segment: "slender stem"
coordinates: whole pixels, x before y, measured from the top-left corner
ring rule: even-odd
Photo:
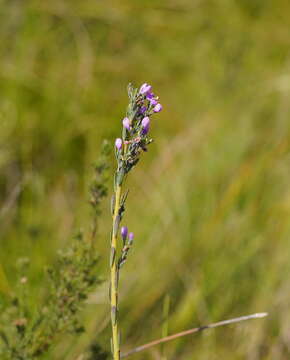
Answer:
[[[253,319],[262,318],[268,315],[267,313],[257,313],[255,314],[249,315],[222,321],[203,326],[196,328],[191,329],[162,338],[143,345],[135,348],[131,350],[126,353],[121,354],[121,358],[124,358],[152,347],[178,338],[208,329],[231,324],[248,320]]]
[[[111,244],[111,263],[110,261],[111,269],[111,281],[110,294],[111,312],[112,334],[112,344],[113,360],[120,360],[120,346],[119,342],[118,319],[118,277],[117,252],[117,235],[118,233],[116,223],[118,220],[120,206],[121,192],[121,185],[117,185],[115,192],[115,203],[113,217],[113,226]]]

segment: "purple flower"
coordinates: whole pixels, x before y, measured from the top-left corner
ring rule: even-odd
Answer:
[[[144,83],[140,88],[139,93],[143,95],[144,94],[148,94],[146,93],[150,92],[151,88],[152,88],[150,84],[149,86],[147,83]]]
[[[125,117],[122,122],[123,123],[123,127],[127,129],[129,132],[130,129],[130,124],[131,126],[130,121],[127,117]]]
[[[156,111],[156,113],[161,111],[162,109],[162,105],[159,103],[158,103],[154,106],[153,110],[155,113]]]
[[[144,135],[148,133],[149,131],[150,125],[150,121],[149,117],[144,117],[141,123],[142,127],[142,134]]]
[[[148,93],[147,91],[146,98],[149,99],[153,99],[155,97],[153,92],[149,91]]]
[[[133,242],[134,238],[134,234],[135,233],[131,232],[129,234],[129,244],[130,246]]]
[[[157,100],[153,98],[154,99],[151,99],[149,100],[151,105],[154,106],[158,104]]]
[[[115,142],[115,145],[118,151],[120,151],[122,147],[122,139],[121,138],[117,138]]]
[[[140,112],[143,114],[146,112],[147,108],[146,106],[143,106],[140,108]]]
[[[121,235],[124,241],[126,240],[128,233],[128,228],[125,226],[124,225],[121,229]]]

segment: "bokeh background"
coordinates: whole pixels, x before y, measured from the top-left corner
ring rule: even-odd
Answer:
[[[77,229],[90,227],[88,186],[92,175],[92,164],[98,155],[102,138],[114,139],[119,134],[127,103],[126,85],[130,81],[138,86],[147,81],[160,96],[164,109],[154,120],[152,131],[155,141],[128,182],[131,189],[125,221],[136,234],[135,246],[121,277],[121,316],[123,348],[127,349],[159,337],[164,327],[164,306],[170,298],[168,324],[170,333],[215,321],[260,311],[269,311],[269,318],[210,331],[170,343],[134,357],[138,359],[250,359],[288,359],[290,355],[290,128],[290,3],[286,0],[189,0],[131,1],[61,0],[39,1],[0,0],[0,235],[1,291],[5,292],[4,270],[11,287],[17,286],[16,265],[18,257],[28,256],[31,261],[29,288],[36,303],[41,292],[45,266],[53,262],[58,249],[66,246]],[[62,339],[46,358],[74,360],[90,342],[96,340],[109,350],[109,325],[106,283],[91,298],[84,315],[88,332],[72,342],[70,338]],[[107,280],[110,218],[106,202],[100,224],[97,243],[98,251],[102,257],[100,272]]]

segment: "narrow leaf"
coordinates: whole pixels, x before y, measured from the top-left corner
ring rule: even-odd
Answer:
[[[117,308],[116,306],[112,306],[111,311],[111,316],[113,325],[115,325],[117,320]]]
[[[110,267],[112,267],[114,263],[115,260],[116,250],[114,247],[111,247],[110,262]]]
[[[113,194],[111,200],[111,214],[114,215],[115,201],[115,194]]]

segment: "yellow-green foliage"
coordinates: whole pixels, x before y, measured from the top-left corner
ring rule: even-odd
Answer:
[[[76,228],[90,226],[87,189],[103,136],[114,137],[118,135],[127,102],[126,85],[130,81],[138,86],[145,81],[152,84],[161,98],[164,110],[152,123],[155,141],[129,181],[130,193],[127,202],[126,220],[136,235],[136,241],[120,280],[120,318],[123,347],[128,349],[161,336],[164,296],[170,297],[168,326],[171,333],[201,324],[259,311],[269,311],[269,318],[207,332],[167,344],[162,350],[167,359],[279,360],[289,358],[290,220],[290,115],[290,71],[289,0],[173,0],[167,1],[25,0],[0,0],[0,237],[1,245],[0,260],[9,283],[1,274],[0,290],[7,293],[16,288],[15,264],[18,257],[29,256],[31,261],[28,283],[35,307],[42,295],[43,268],[54,261],[57,249],[63,248]],[[84,316],[88,333],[75,338],[61,338],[46,359],[80,360],[79,354],[96,338],[108,350],[110,333],[107,289],[106,285],[91,297]],[[107,277],[110,221],[109,206],[105,206],[96,244],[102,263],[103,274]],[[135,359],[161,358],[160,348],[135,356]]]

